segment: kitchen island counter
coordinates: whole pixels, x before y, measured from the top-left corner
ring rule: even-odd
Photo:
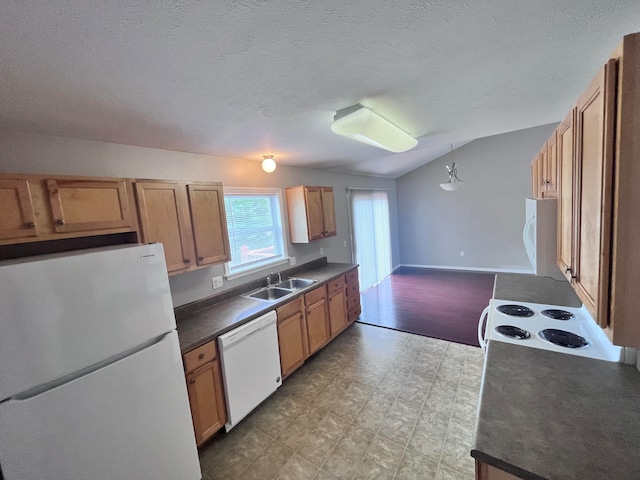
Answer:
[[[640,469],[640,372],[633,366],[519,346],[503,342],[489,341],[486,355],[477,421],[471,455],[476,459],[524,479],[566,480],[625,479],[637,478]]]
[[[201,300],[175,309],[176,318],[180,347],[183,354],[267,312],[287,303],[327,282],[339,277],[356,268],[357,264],[333,263],[326,263],[326,258],[324,263],[317,262],[301,266],[286,272],[282,272],[282,278],[295,277],[317,280],[315,284],[296,291],[293,295],[271,302],[244,297],[243,294],[264,286],[264,280],[255,281],[216,296]]]

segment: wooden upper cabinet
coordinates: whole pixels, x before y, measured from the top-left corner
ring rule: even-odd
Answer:
[[[4,179],[0,178],[0,215],[0,240],[36,237],[38,232],[28,179]]]
[[[168,273],[172,273],[187,269],[195,262],[195,258],[189,207],[185,185],[179,183],[161,182],[136,182],[135,187],[137,196],[143,243],[159,242],[163,244]]]
[[[226,219],[223,190],[222,185],[205,185],[193,184],[187,186],[195,246],[197,265],[205,265],[223,262],[230,260],[230,252]]]
[[[102,178],[21,174],[0,174],[0,245],[7,245],[95,236],[119,233],[135,232],[138,228],[131,180],[122,178]],[[47,253],[47,248],[43,247],[42,253]]]
[[[95,230],[106,230],[130,227],[132,223],[127,186],[127,182],[123,180],[105,180],[99,181],[51,179],[46,181],[50,206],[53,217],[53,227],[56,232],[83,232]]]
[[[334,193],[332,187],[299,186],[286,189],[287,204],[291,243],[307,243],[313,240],[333,236],[337,234],[335,216]]]
[[[545,145],[546,149],[543,165],[544,176],[542,194],[542,198],[556,198],[558,194],[558,184],[557,179],[558,175],[557,152],[557,143],[556,132],[555,130]]]
[[[591,314],[602,326],[606,326],[608,303],[607,303],[610,248],[614,138],[615,92],[616,62],[611,59],[600,71],[577,102],[576,155],[576,188],[575,199],[576,205],[573,278],[576,292]]]
[[[322,205],[323,216],[324,232],[324,237],[335,236],[337,233],[335,215],[334,196],[333,187],[321,187]]]
[[[572,282],[574,258],[574,195],[575,191],[574,184],[575,156],[575,120],[576,110],[572,109],[557,129],[558,163],[559,167],[558,174],[558,238],[557,248],[558,254],[558,267],[568,280]]]

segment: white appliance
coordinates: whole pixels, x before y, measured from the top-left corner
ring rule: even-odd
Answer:
[[[523,231],[523,242],[535,275],[540,276],[548,276],[562,281],[564,277],[557,265],[557,199],[538,199],[526,198],[526,219]]]
[[[227,432],[253,410],[282,384],[277,329],[276,323],[277,319],[276,311],[271,311],[237,328],[218,337],[218,343],[225,389],[228,418],[225,428]]]
[[[32,479],[78,479],[195,480],[201,477],[162,245],[153,244],[110,247],[0,262],[0,317],[2,324],[0,338],[0,466],[3,480]]]
[[[478,327],[478,339],[483,351],[486,351],[488,340],[505,342],[522,346],[554,351],[562,353],[615,362],[622,361],[623,349],[612,344],[590,315],[585,306],[579,308],[503,300],[492,299],[481,315]],[[554,339],[546,334],[550,330],[560,337]],[[514,311],[522,316],[515,316],[506,312]],[[574,344],[570,342],[580,339],[582,343]],[[560,340],[559,344],[550,342]],[[550,315],[561,318],[549,318]],[[483,321],[486,315],[486,327]]]

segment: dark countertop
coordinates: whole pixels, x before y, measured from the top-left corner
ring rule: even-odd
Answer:
[[[485,362],[476,429],[471,455],[477,459],[525,479],[546,480],[632,479],[640,478],[640,372],[633,366],[515,345],[504,342],[489,341]]]
[[[204,308],[198,309],[198,302],[188,306],[188,313],[182,313],[178,312],[185,307],[176,308],[177,329],[181,351],[185,353],[215,338],[220,335],[288,302],[318,287],[320,283],[328,282],[356,268],[357,264],[325,263],[324,265],[298,268],[290,276],[314,280],[318,280],[318,283],[297,291],[294,295],[272,302],[267,302],[260,300],[243,297],[239,294],[221,301],[212,305],[207,301],[202,302]],[[251,287],[246,291],[251,291],[256,288]],[[282,275],[283,280],[289,276]]]
[[[507,300],[516,302],[539,303],[580,308],[582,303],[567,280],[557,280],[550,277],[543,277],[531,275],[517,274],[497,274],[495,279],[493,297],[494,299]]]

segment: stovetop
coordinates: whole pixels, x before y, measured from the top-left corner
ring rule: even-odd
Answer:
[[[489,306],[485,335],[486,340],[499,341],[575,355],[616,362],[622,361],[622,347],[613,346],[602,330],[595,322],[585,307],[576,308],[553,305],[519,302],[491,299]],[[544,338],[554,339],[562,345],[557,345]],[[515,313],[515,315],[509,315],[500,311]],[[512,338],[506,335],[513,335],[517,338]],[[568,343],[572,346],[562,346]]]

